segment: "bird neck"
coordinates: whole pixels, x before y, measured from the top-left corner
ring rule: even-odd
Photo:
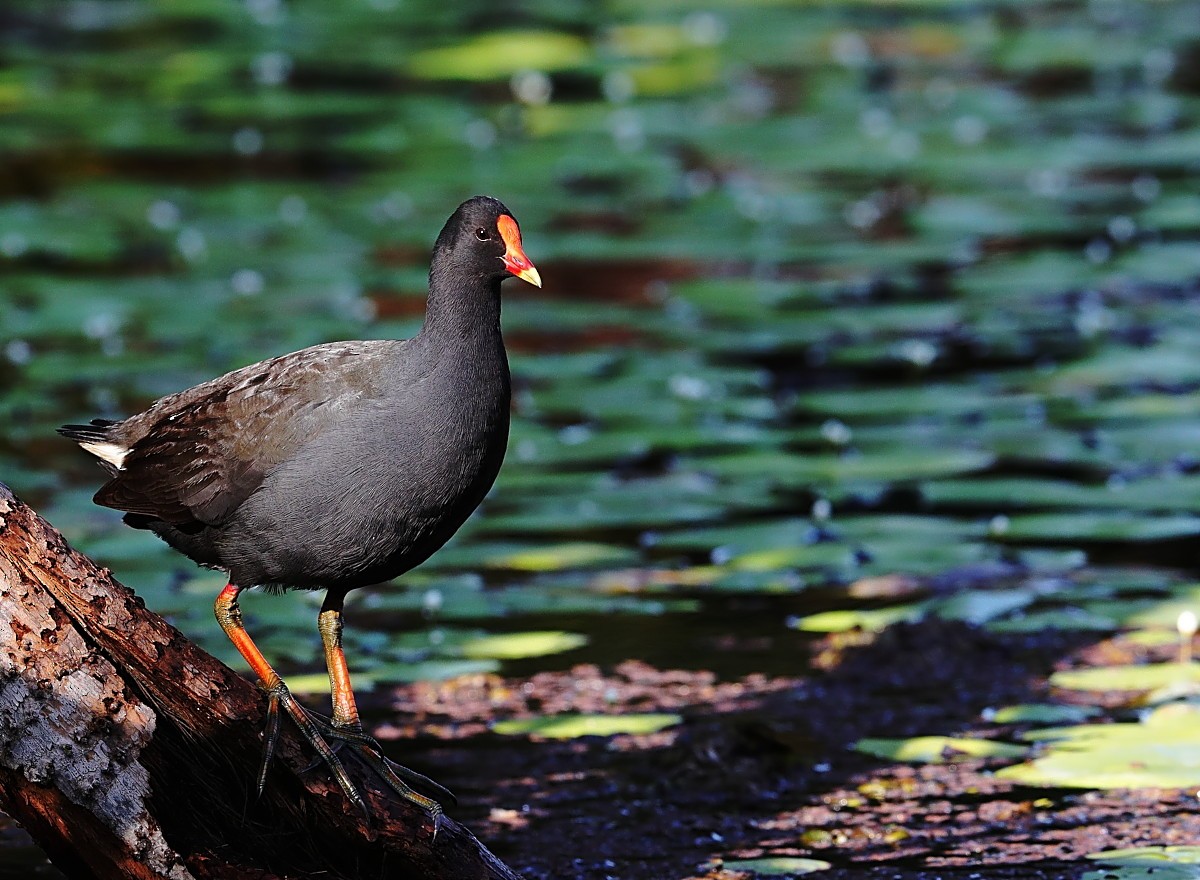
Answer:
[[[431,271],[429,293],[424,322],[421,333],[428,337],[434,337],[446,343],[458,340],[498,337],[500,333],[500,279],[445,277]]]

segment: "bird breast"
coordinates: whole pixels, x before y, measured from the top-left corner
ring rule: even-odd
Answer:
[[[242,568],[244,582],[310,587],[353,586],[390,579],[425,560],[452,536],[486,495],[498,474],[508,437],[509,387],[507,369],[487,382],[442,379],[435,370],[407,388],[406,393],[363,403],[334,429],[314,438],[266,477],[261,487],[243,504],[221,540],[222,557]]]

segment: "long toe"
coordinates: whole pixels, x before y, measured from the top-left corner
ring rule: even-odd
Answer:
[[[415,770],[392,761],[385,756],[381,756],[386,769],[390,773],[405,780],[408,786],[427,795],[438,802],[443,807],[456,807],[458,802],[456,797],[451,791],[434,780]]]
[[[378,740],[364,732],[360,724],[337,724],[301,706],[282,682],[267,691],[277,719],[279,706],[287,712],[317,754],[317,759],[304,770],[310,770],[323,763],[329,769],[350,801],[369,819],[369,809],[347,774],[340,755],[352,755],[376,773],[391,790],[426,813],[433,822],[433,832],[436,836],[445,805],[457,806],[457,798],[448,789],[423,774],[387,759]],[[264,776],[266,763],[270,758],[269,754],[264,757]],[[351,747],[347,753],[345,746]]]
[[[257,783],[257,793],[260,798],[265,788],[266,776],[273,758],[280,728],[279,697],[277,693],[269,693],[267,721],[263,734],[264,746]]]
[[[317,754],[320,761],[328,768],[349,801],[370,821],[371,815],[366,803],[349,777],[335,750],[323,735],[323,729],[332,727],[318,716],[313,716],[295,700],[285,685],[281,681],[267,691],[272,703],[281,706],[293,720],[301,733]]]
[[[422,809],[435,820],[443,813],[443,805],[455,806],[458,800],[449,790],[420,773],[391,761],[369,747],[358,745],[353,752],[367,765],[376,772],[395,793]]]
[[[392,761],[385,756],[378,740],[363,731],[361,724],[338,724],[308,711],[309,720],[332,745],[332,750],[340,754],[343,744],[353,746],[352,754],[377,773],[393,791],[421,808],[434,818],[442,813],[442,806],[457,806],[457,797],[445,787],[421,773]]]

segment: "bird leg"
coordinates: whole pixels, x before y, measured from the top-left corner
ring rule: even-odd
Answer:
[[[438,819],[443,812],[441,802],[456,803],[453,794],[439,784],[419,773],[386,759],[379,742],[363,731],[350,681],[348,666],[342,644],[344,593],[330,591],[326,596],[318,620],[318,627],[322,640],[330,680],[333,712],[330,725],[321,724],[325,736],[352,745],[356,755],[380,776],[393,791],[423,810],[434,820],[435,834]],[[420,794],[409,782],[434,793],[439,800]]]
[[[216,618],[227,636],[257,676],[268,697],[268,718],[264,736],[264,752],[257,782],[257,793],[261,796],[265,786],[266,774],[274,753],[279,730],[279,710],[281,705],[331,772],[346,796],[366,817],[371,817],[366,804],[347,774],[335,751],[321,735],[321,725],[296,701],[282,680],[254,643],[243,625],[238,598],[243,588],[230,582],[217,597],[214,607]]]

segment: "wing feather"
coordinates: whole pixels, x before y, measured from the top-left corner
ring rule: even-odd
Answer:
[[[126,450],[120,470],[95,496],[96,503],[180,526],[221,524],[257,489],[276,466],[300,454],[302,447],[351,414],[355,408],[384,394],[385,361],[403,341],[363,341],[321,345],[252,365],[157,401],[144,412],[107,427],[103,439]]]

